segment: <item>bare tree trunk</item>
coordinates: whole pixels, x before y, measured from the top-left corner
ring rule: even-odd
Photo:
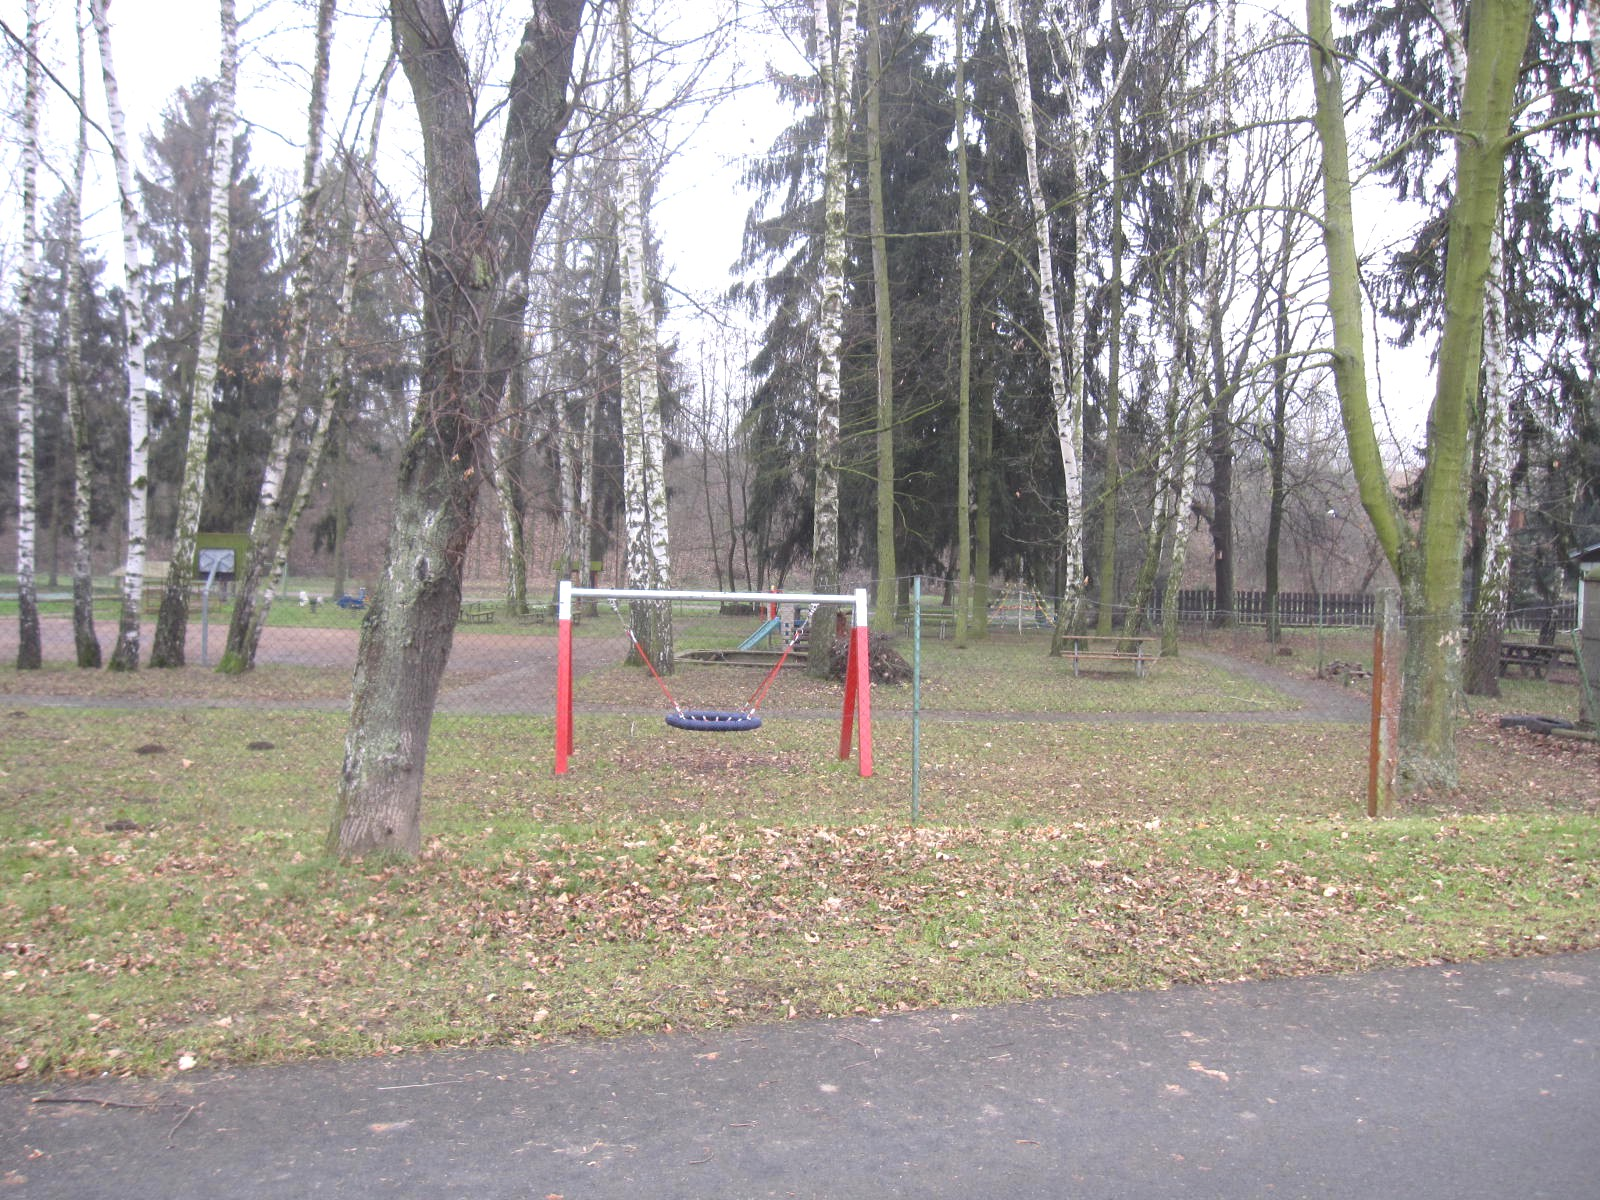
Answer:
[[[549,203],[554,148],[570,112],[566,96],[583,0],[540,0],[523,29],[507,96],[498,177],[487,205],[482,197],[473,81],[445,0],[392,0],[390,15],[422,129],[431,226],[422,249],[424,364],[416,417],[402,457],[387,562],[363,623],[339,795],[329,834],[329,848],[344,858],[381,854],[414,856],[421,845],[422,785],[432,714],[460,608],[462,570],[474,527],[479,484],[488,454],[487,442],[528,298],[506,285],[526,272],[538,227]]]
[[[65,304],[67,332],[65,358],[68,415],[73,444],[74,486],[72,517],[73,545],[73,622],[77,666],[92,669],[102,667],[102,651],[94,628],[92,560],[92,490],[94,469],[91,432],[85,408],[84,377],[81,348],[83,333],[82,301],[85,289],[83,265],[82,208],[88,146],[88,122],[86,113],[80,108],[73,172],[66,194],[66,265]],[[79,97],[86,95],[86,49],[81,26],[76,39]]]
[[[814,532],[813,537],[813,585],[818,592],[838,592],[840,575],[839,516],[839,456],[840,452],[841,354],[846,242],[847,157],[857,33],[857,0],[840,0],[840,31],[833,33],[826,0],[817,0],[816,17],[825,139],[823,195],[824,228],[818,341],[819,351]]]
[[[528,434],[529,385],[526,359],[523,355],[512,368],[507,397],[508,410],[495,443],[493,474],[501,521],[502,544],[506,575],[505,608],[510,615],[519,615],[528,612],[527,499],[523,473]]]
[[[140,629],[148,521],[149,404],[146,365],[147,319],[145,307],[146,290],[139,235],[139,218],[124,114],[120,102],[107,14],[109,0],[89,0],[99,48],[118,190],[124,269],[122,304],[129,434],[128,493],[126,503],[124,571],[118,637],[108,666],[113,670],[130,671],[138,669],[140,661]]]
[[[895,538],[895,407],[892,296],[887,247],[887,228],[882,141],[882,13],[878,0],[866,0],[866,109],[869,209],[876,343],[876,583],[872,624],[877,632],[891,633],[895,630],[897,569]]]
[[[1110,170],[1111,198],[1110,278],[1107,285],[1109,312],[1106,334],[1108,357],[1104,411],[1105,476],[1099,503],[1101,519],[1099,558],[1097,573],[1099,594],[1097,632],[1102,636],[1111,635],[1115,616],[1118,506],[1121,488],[1120,429],[1122,340],[1124,335],[1123,255],[1125,242],[1122,206],[1123,185],[1120,173],[1120,137],[1118,127],[1113,124]]]
[[[1288,354],[1290,350],[1289,281],[1293,242],[1291,227],[1286,217],[1276,274],[1278,282],[1274,328],[1274,354],[1271,413],[1265,439],[1269,478],[1267,538],[1264,555],[1268,642],[1276,647],[1281,637],[1281,621],[1279,609],[1280,577],[1280,550],[1286,498],[1285,470],[1288,404],[1290,395]]]
[[[965,0],[954,0],[954,134],[956,146],[959,292],[958,297],[958,399],[956,529],[957,541],[955,625],[954,635],[957,646],[966,646],[974,601],[972,485],[972,265],[970,175],[966,136],[967,112],[964,29],[967,11]]]
[[[647,282],[642,114],[634,95],[631,7],[629,0],[619,0],[617,21],[622,89],[618,222],[622,359],[622,420],[627,527],[628,587],[657,590],[671,586],[663,431],[655,313]],[[633,635],[659,673],[670,674],[674,668],[671,610],[667,603],[634,603],[630,606]]]
[[[274,571],[294,496],[285,494],[296,425],[301,421],[303,405],[302,385],[309,347],[309,329],[313,287],[312,272],[320,217],[322,144],[327,104],[327,86],[335,10],[334,0],[318,0],[316,30],[308,112],[307,141],[304,153],[285,343],[285,364],[271,444],[250,529],[250,554],[240,577],[225,650],[218,669],[227,674],[253,669],[258,644],[275,598],[277,577]]]
[[[1466,658],[1465,690],[1471,694],[1499,697],[1500,649],[1509,597],[1511,552],[1510,531],[1512,449],[1510,433],[1509,348],[1507,334],[1504,289],[1503,223],[1496,231],[1485,299],[1482,394],[1479,409],[1479,462],[1484,491],[1477,576]]]
[[[1026,183],[1031,212],[1044,346],[1057,425],[1057,434],[1067,512],[1061,543],[1063,550],[1062,572],[1064,581],[1060,627],[1078,629],[1081,625],[1084,589],[1083,570],[1081,434],[1081,397],[1075,397],[1068,377],[1068,365],[1062,339],[1050,234],[1049,209],[1041,183],[1038,145],[1027,46],[1015,0],[996,0],[996,11],[1007,61],[1007,71],[1018,115],[1023,147]]]
[[[364,200],[357,196],[339,293],[335,306],[329,340],[333,349],[325,368],[321,398],[313,420],[300,477],[281,530],[271,571],[273,594],[281,593],[287,584],[289,549],[317,482],[334,423],[348,399],[348,362],[354,300],[362,262],[374,239]],[[372,99],[372,119],[364,158],[355,165],[354,172],[368,189],[378,151],[387,92],[397,62],[392,51],[380,74]],[[335,482],[335,597],[345,593],[345,542],[347,519],[342,477]],[[265,612],[259,616],[251,658],[266,620]]]
[[[209,250],[202,295],[198,353],[193,381],[184,465],[171,558],[151,653],[152,667],[183,667],[188,623],[189,589],[195,573],[195,547],[203,502],[213,403],[220,359],[231,243],[230,199],[236,118],[237,55],[237,24],[234,0],[219,0],[221,55],[211,153],[210,208],[207,234]]]
[[[1400,723],[1400,776],[1408,787],[1432,792],[1452,787],[1458,778],[1454,737],[1460,680],[1461,556],[1464,532],[1470,414],[1476,394],[1483,347],[1485,286],[1501,206],[1513,97],[1531,23],[1531,0],[1487,0],[1473,8],[1459,117],[1445,284],[1445,321],[1438,354],[1439,370],[1427,431],[1428,470],[1424,476],[1421,515],[1413,533],[1400,521],[1378,450],[1365,389],[1359,270],[1355,247],[1339,62],[1334,52],[1331,7],[1327,0],[1307,0],[1312,75],[1317,101],[1317,127],[1323,150],[1326,208],[1324,235],[1330,266],[1330,308],[1335,324],[1334,368],[1352,461],[1363,500],[1379,540],[1399,576],[1408,625]]]
[[[39,144],[40,69],[37,0],[28,0],[26,7],[26,51],[22,172],[23,223],[17,318],[18,354],[17,383],[17,538],[16,548],[19,638],[16,666],[19,671],[42,668],[42,646],[35,571],[37,515],[35,472],[35,340],[38,262],[37,257],[37,174]]]
[[[816,29],[821,81],[821,98],[825,135],[823,187],[824,228],[818,324],[818,368],[812,561],[814,591],[837,594],[841,586],[840,507],[842,355],[847,226],[848,146],[858,26],[857,0],[839,0],[839,33],[833,33],[828,0],[816,0]],[[831,635],[824,633],[807,662],[808,675],[825,676],[828,656],[824,651]],[[834,616],[825,606],[813,615],[814,629],[826,631]]]

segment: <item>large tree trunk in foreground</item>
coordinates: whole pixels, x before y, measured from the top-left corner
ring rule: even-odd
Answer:
[[[432,223],[422,247],[423,365],[417,412],[401,461],[386,567],[372,593],[360,643],[338,802],[329,835],[329,848],[344,858],[380,854],[414,856],[420,848],[423,773],[433,710],[459,611],[463,565],[475,522],[479,484],[489,463],[489,439],[527,306],[526,292],[509,285],[525,280],[537,228],[550,200],[554,146],[568,116],[567,89],[583,0],[538,0],[524,28],[504,109],[505,123],[496,186],[484,202],[476,138],[475,86],[444,0],[393,0],[391,18],[423,132],[427,192]]]
[[[1455,733],[1461,657],[1461,560],[1465,526],[1471,415],[1478,393],[1486,289],[1494,237],[1500,213],[1513,98],[1530,27],[1531,0],[1484,0],[1473,8],[1458,129],[1445,284],[1445,322],[1439,347],[1436,391],[1427,426],[1427,462],[1420,519],[1414,532],[1407,528],[1391,495],[1366,394],[1359,270],[1355,239],[1339,60],[1334,51],[1330,0],[1307,0],[1311,65],[1324,167],[1325,201],[1324,239],[1329,259],[1330,310],[1335,328],[1334,372],[1353,466],[1363,501],[1379,540],[1400,579],[1407,626],[1399,737],[1399,775],[1409,790],[1442,791],[1456,783]]]

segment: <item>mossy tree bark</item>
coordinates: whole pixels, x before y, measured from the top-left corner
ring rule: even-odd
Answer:
[[[1330,0],[1307,0],[1311,64],[1323,158],[1325,199],[1324,237],[1329,261],[1330,308],[1335,334],[1332,364],[1352,463],[1365,510],[1400,582],[1407,624],[1399,738],[1399,773],[1402,785],[1412,791],[1449,789],[1458,779],[1454,740],[1460,684],[1462,555],[1466,520],[1472,413],[1478,397],[1486,292],[1502,198],[1513,99],[1530,28],[1531,0],[1484,0],[1473,7],[1456,137],[1455,190],[1448,223],[1444,319],[1434,400],[1429,415],[1420,519],[1412,530],[1402,522],[1384,467],[1367,398],[1360,290],[1339,57],[1334,47]]]
[[[330,849],[345,859],[374,855],[414,856],[420,848],[423,774],[433,709],[460,608],[462,572],[476,517],[476,500],[488,459],[490,433],[520,336],[528,295],[511,283],[525,278],[536,232],[551,197],[554,147],[569,114],[567,92],[583,0],[537,0],[523,29],[504,106],[504,134],[497,178],[487,201],[482,193],[474,100],[477,87],[444,0],[395,0],[390,9],[401,64],[415,97],[424,146],[425,179],[432,222],[422,245],[423,365],[416,417],[402,455],[386,568],[369,595],[370,607],[362,626],[341,784],[329,836]]]

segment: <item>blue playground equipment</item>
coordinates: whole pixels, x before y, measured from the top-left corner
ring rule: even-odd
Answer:
[[[738,648],[742,651],[747,651],[753,649],[780,627],[781,618],[776,615],[767,620],[753,633],[742,642]]]

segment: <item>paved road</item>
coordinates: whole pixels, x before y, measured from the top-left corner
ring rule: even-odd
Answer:
[[[1083,998],[965,1012],[939,1011],[878,1020],[812,1022],[521,1051],[459,1052],[184,1076],[157,1083],[86,1082],[36,1089],[0,1088],[0,1196],[86,1200],[253,1200],[314,1196],[549,1200],[750,1200],[754,1198],[1092,1200],[1405,1197],[1409,1200],[1579,1199],[1600,1196],[1600,951],[1545,959]],[[146,1108],[32,1102],[35,1096],[101,1098]]]

